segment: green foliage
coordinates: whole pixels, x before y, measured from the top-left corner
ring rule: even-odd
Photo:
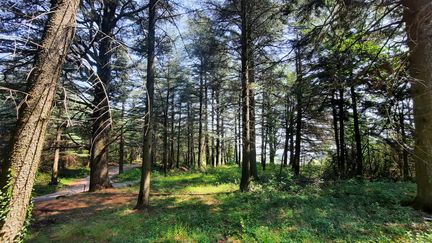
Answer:
[[[153,181],[152,209],[147,214],[131,210],[135,203],[133,199],[129,204],[95,211],[90,223],[87,216],[83,218],[78,217],[38,231],[33,231],[28,240],[32,242],[204,242],[229,241],[256,242],[351,242],[355,241],[404,242],[429,242],[431,238],[431,224],[423,221],[421,214],[408,207],[402,207],[398,201],[402,198],[412,197],[415,191],[415,184],[409,183],[340,181],[329,184],[320,183],[297,185],[295,190],[282,190],[275,186],[270,190],[271,185],[283,182],[295,187],[290,178],[290,173],[283,174],[283,177],[277,177],[278,169],[275,165],[263,174],[261,183],[254,183],[262,189],[246,193],[239,193],[236,185],[241,171],[236,167],[223,167],[209,170],[204,173],[192,172],[172,172],[168,176],[156,175]],[[138,189],[134,187],[121,190],[134,192]],[[129,179],[138,173],[130,171]]]

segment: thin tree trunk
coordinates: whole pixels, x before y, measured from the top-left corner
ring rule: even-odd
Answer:
[[[179,168],[180,160],[180,145],[181,127],[181,119],[182,113],[181,115],[182,109],[181,111],[182,107],[180,102],[179,107],[180,105],[179,110],[178,126],[177,133],[177,153],[176,164],[176,168]]]
[[[261,112],[262,113],[261,128],[262,131],[260,132],[262,133],[261,140],[261,163],[263,171],[266,169],[266,147],[267,136],[266,132],[265,115],[265,111],[266,99],[264,93],[263,96],[263,100]]]
[[[287,166],[288,164],[288,154],[289,144],[289,140],[290,126],[289,128],[290,122],[289,122],[291,114],[290,107],[290,101],[288,93],[287,96],[286,105],[285,124],[285,139],[283,155],[283,160],[282,162],[284,166]]]
[[[432,58],[431,60],[432,50],[431,30],[432,3],[428,0],[418,0],[414,1],[403,1],[405,8],[405,19],[407,28],[410,52],[409,63],[409,70],[412,78],[411,85],[411,90],[413,99],[415,131],[414,136],[415,143],[414,154],[414,160],[416,169],[417,195],[414,203],[414,207],[426,211],[432,212],[432,129]]]
[[[339,171],[342,177],[345,177],[346,173],[346,157],[345,153],[346,149],[345,140],[345,131],[344,120],[345,116],[344,105],[344,91],[342,87],[340,90],[339,88],[339,133],[340,139],[339,137],[340,149],[340,160]]]
[[[124,127],[125,109],[125,101],[122,102],[121,117],[122,123],[123,123],[120,129],[121,129],[120,134],[119,154],[119,174],[122,174],[124,170],[124,163],[125,159],[124,150],[125,146],[124,133]]]
[[[408,180],[409,178],[409,171],[408,156],[408,152],[406,135],[405,128],[404,109],[404,103],[402,103],[402,106],[401,111],[399,115],[399,121],[401,130],[402,144],[402,159],[403,163],[402,168],[402,173],[404,180]]]
[[[361,137],[359,119],[359,115],[357,109],[357,99],[356,95],[355,88],[356,87],[352,86],[351,87],[352,105],[354,122],[354,126],[356,149],[356,175],[358,176],[362,176],[363,174],[363,154],[361,141]]]
[[[147,91],[147,96],[145,120],[143,135],[143,153],[141,175],[140,186],[136,209],[142,209],[150,207],[150,188],[152,143],[153,133],[153,114],[155,73],[155,35],[156,13],[157,0],[150,0],[149,7],[149,12],[147,44],[147,81],[146,85]]]
[[[169,76],[168,74],[167,83],[167,95],[165,101],[165,110],[164,114],[163,131],[163,150],[162,159],[164,175],[167,175],[168,163],[168,118],[169,106],[170,88],[170,81]]]
[[[26,100],[20,108],[16,127],[10,141],[9,150],[6,162],[2,167],[0,186],[2,195],[10,195],[1,201],[1,212],[6,212],[0,220],[0,242],[11,242],[18,241],[19,236],[27,215],[27,208],[29,204],[35,176],[39,164],[44,143],[56,89],[56,85],[60,75],[66,55],[74,35],[75,27],[75,19],[79,1],[75,0],[59,0],[51,2],[51,8],[40,46],[36,56],[33,68],[28,77],[28,95]]]
[[[341,162],[340,155],[340,151],[339,132],[338,126],[337,107],[337,102],[335,96],[335,91],[332,91],[332,98],[331,103],[332,107],[333,125],[334,134],[336,149],[336,161],[335,161],[338,169],[335,171],[338,174],[341,172],[339,171]]]
[[[171,116],[170,123],[171,121],[170,138],[170,147],[169,162],[170,168],[173,168],[174,164],[174,139],[175,133],[174,129],[175,117],[175,96],[174,89],[171,98]]]
[[[204,146],[203,125],[203,117],[204,97],[204,91],[203,70],[203,63],[202,59],[200,64],[199,83],[200,81],[199,88],[199,93],[200,91],[199,100],[199,122],[198,143],[198,166],[201,170],[202,165],[204,150]]]

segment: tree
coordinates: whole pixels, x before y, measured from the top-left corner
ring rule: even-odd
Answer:
[[[415,142],[414,157],[416,171],[417,191],[417,195],[414,201],[414,207],[426,211],[432,212],[432,104],[432,61],[430,57],[432,53],[432,39],[430,34],[432,30],[431,20],[432,8],[431,2],[426,0],[417,0],[415,1],[403,1],[406,8],[404,18],[407,26],[408,44],[410,49],[409,62],[409,68],[411,77],[411,90],[414,106],[414,115],[415,129],[414,138]]]
[[[44,142],[57,84],[67,52],[74,36],[76,16],[79,0],[53,0],[51,4],[51,9],[45,29],[40,47],[36,56],[33,69],[28,78],[28,93],[27,102],[20,108],[17,126],[10,143],[10,150],[6,165],[2,170],[1,183],[1,191],[5,201],[6,211],[1,221],[0,242],[14,242],[18,237],[26,218],[36,171],[38,167]]]
[[[153,124],[154,87],[155,79],[155,66],[154,62],[155,58],[155,30],[156,18],[157,0],[150,0],[149,7],[148,37],[147,40],[147,78],[146,87],[147,91],[146,100],[146,108],[143,133],[143,151],[140,186],[136,209],[144,209],[150,207],[150,185],[152,152]]]

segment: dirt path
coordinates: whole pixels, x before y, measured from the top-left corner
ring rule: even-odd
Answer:
[[[36,203],[40,202],[53,200],[59,198],[66,197],[88,191],[89,187],[90,176],[80,179],[76,180],[69,185],[62,188],[58,191],[54,193],[49,194],[40,196],[33,198],[33,202]],[[137,182],[124,182],[122,183],[112,183],[114,188],[119,188],[128,186]],[[118,167],[109,167],[109,178],[112,179],[112,177],[118,174]],[[141,165],[135,164],[128,164],[124,166],[124,171],[139,167]]]

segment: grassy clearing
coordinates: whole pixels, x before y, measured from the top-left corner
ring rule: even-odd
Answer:
[[[330,184],[317,183],[300,186],[285,179],[286,183],[278,183],[279,178],[267,173],[263,176],[264,184],[254,184],[251,193],[238,193],[239,169],[234,166],[208,170],[206,173],[189,172],[185,173],[172,173],[167,177],[154,173],[153,185],[152,208],[149,212],[139,212],[132,210],[135,203],[134,199],[120,206],[106,209],[94,210],[89,221],[89,215],[81,219],[79,215],[74,218],[36,230],[32,230],[28,242],[219,242],[341,242],[432,242],[432,224],[424,222],[422,214],[407,207],[400,206],[400,200],[412,197],[415,192],[415,184],[409,183],[343,181]],[[136,193],[137,187],[120,189],[119,192]],[[129,179],[134,179],[135,171],[128,171]]]
[[[89,168],[79,168],[75,169],[69,169],[60,171],[59,176],[59,185],[50,185],[51,177],[50,173],[43,172],[39,172],[36,174],[35,183],[33,191],[33,197],[44,195],[48,194],[53,193],[61,188],[66,185],[69,185],[74,179],[86,177],[89,173]]]

